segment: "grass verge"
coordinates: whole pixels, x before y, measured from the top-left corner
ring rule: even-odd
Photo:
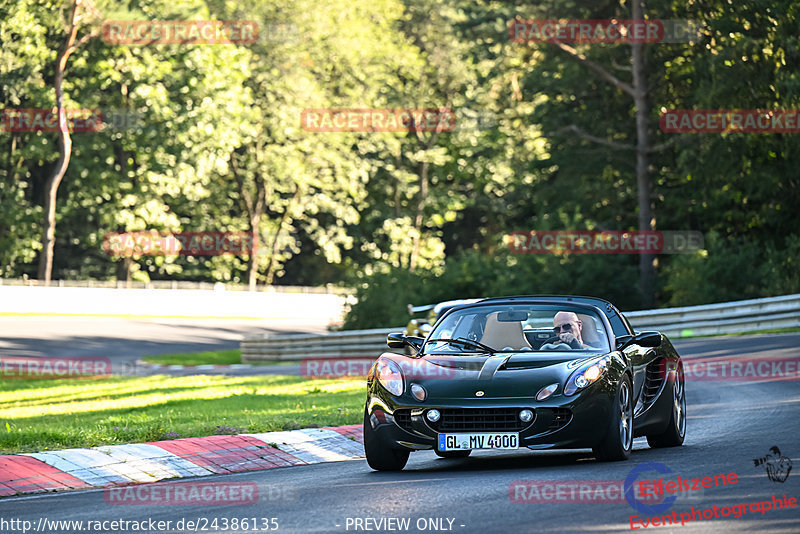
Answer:
[[[251,432],[262,432],[359,423],[362,419],[365,394],[364,380],[308,380],[292,376],[157,376],[142,377],[120,376],[91,380],[0,380],[0,454],[151,441],[188,437]]]
[[[242,362],[240,349],[233,349],[229,350],[212,351],[193,353],[178,353],[158,355],[152,355],[141,358],[146,363],[166,365],[183,365],[187,366],[210,365],[222,365],[241,364]],[[260,362],[254,363],[251,365],[289,365],[299,362],[283,361],[277,361],[275,362]]]
[[[800,332],[800,327],[790,327],[786,328],[767,329],[734,333],[711,334],[695,336],[693,335],[689,335],[676,338],[674,339],[686,339],[710,337],[732,337],[750,335],[779,334]]]
[[[222,365],[241,364],[241,351],[237,349],[226,350],[191,353],[178,353],[146,356],[141,359],[150,364],[172,365],[187,365],[191,366],[212,364],[213,365]]]

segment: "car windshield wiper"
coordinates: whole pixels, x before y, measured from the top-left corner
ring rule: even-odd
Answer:
[[[426,341],[426,344],[430,342],[443,342],[466,345],[469,345],[475,348],[480,349],[484,352],[491,353],[497,352],[496,350],[489,346],[476,341],[465,338],[460,337],[458,338],[444,338],[430,339]]]

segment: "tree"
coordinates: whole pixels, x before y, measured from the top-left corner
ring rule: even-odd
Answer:
[[[56,199],[59,186],[68,168],[72,151],[72,144],[64,101],[63,83],[69,57],[80,47],[98,34],[100,29],[96,23],[99,18],[99,14],[91,0],[72,0],[67,9],[66,38],[55,63],[54,89],[56,100],[56,111],[58,118],[58,137],[59,159],[45,185],[44,221],[42,236],[42,247],[38,270],[38,279],[43,280],[47,286],[51,278],[55,240],[56,212]],[[76,37],[83,26],[92,28],[81,37]]]
[[[46,161],[52,154],[52,148],[44,142],[45,134],[30,134],[0,127],[0,233],[0,277],[18,276],[36,257],[36,247],[40,244],[41,230],[41,212],[35,201],[38,191],[31,182],[31,175],[36,172],[30,162]],[[53,62],[55,54],[48,45],[49,29],[57,24],[57,12],[51,3],[4,2],[0,6],[0,105],[2,115],[7,109],[30,108],[41,108],[51,100],[45,81],[47,74],[45,67]]]
[[[237,187],[236,196],[247,228],[259,235],[260,253],[248,260],[247,279],[252,289],[259,278],[269,283],[282,274],[282,265],[299,251],[298,244],[304,241],[314,243],[314,255],[321,254],[330,262],[340,262],[342,250],[352,248],[355,241],[347,230],[359,223],[359,210],[365,197],[372,151],[383,154],[392,134],[346,133],[321,133],[306,131],[299,126],[303,109],[379,107],[391,98],[383,95],[388,88],[397,87],[397,72],[406,72],[410,47],[400,40],[394,26],[402,10],[396,1],[386,0],[367,6],[334,0],[322,11],[315,2],[275,2],[267,5],[261,2],[239,3],[231,13],[216,5],[218,17],[251,18],[257,20],[265,34],[278,25],[294,27],[293,41],[263,39],[251,47],[253,56],[246,85],[253,95],[243,141],[230,152],[230,172]]]
[[[650,175],[649,154],[655,149],[650,143],[648,122],[651,111],[648,105],[648,82],[643,42],[631,42],[631,52],[632,80],[629,84],[615,76],[608,70],[567,44],[556,42],[555,46],[569,57],[582,65],[604,81],[630,96],[633,100],[635,119],[636,142],[634,147],[627,146],[586,133],[575,125],[568,126],[565,130],[573,132],[584,138],[611,148],[627,150],[633,147],[636,155],[636,180],[638,215],[638,230],[643,231],[654,231],[655,223],[651,202],[652,185]],[[654,267],[654,254],[640,254],[639,258],[641,305],[647,309],[655,305]],[[645,8],[645,0],[631,0],[631,14],[633,20],[644,20]]]

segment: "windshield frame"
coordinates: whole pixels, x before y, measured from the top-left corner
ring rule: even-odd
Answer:
[[[440,316],[432,327],[420,349],[420,354],[442,356],[442,353],[427,351],[428,339],[436,339],[432,335],[444,320],[448,318],[451,314],[474,308],[503,306],[528,305],[576,308],[588,311],[595,319],[600,321],[606,334],[607,348],[594,349],[594,353],[608,353],[614,351],[615,343],[614,331],[607,316],[599,307],[585,303],[555,299],[521,298],[517,297],[507,299],[487,299],[475,303],[456,306],[448,310]],[[532,350],[528,351],[512,350],[502,350],[497,348],[495,353],[490,353],[479,351],[463,351],[459,354],[479,355],[488,356],[495,354],[521,354],[532,355],[573,353],[578,357],[584,357],[592,352],[592,349],[552,350]],[[451,353],[455,355],[460,353]]]

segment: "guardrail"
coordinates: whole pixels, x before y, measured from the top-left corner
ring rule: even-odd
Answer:
[[[624,314],[637,330],[658,330],[671,337],[687,337],[762,331],[767,330],[800,327],[800,294],[747,300],[698,306],[631,312]]]
[[[328,334],[266,334],[245,339],[240,344],[243,363],[262,361],[295,361],[307,358],[360,358],[376,357],[383,352],[403,353],[395,349],[389,349],[386,344],[387,333],[402,331],[405,327],[376,329],[335,332]]]
[[[658,330],[672,338],[765,331],[764,330],[800,327],[800,294],[698,306],[639,311],[624,313],[636,330]],[[248,338],[241,342],[242,362],[300,360],[304,358],[335,358],[376,357],[383,352],[402,352],[388,349],[385,342],[387,333],[403,331],[404,327],[336,332],[329,334],[310,334],[294,335],[290,334],[264,335]]]
[[[43,281],[29,278],[0,278],[0,286],[53,287],[69,287],[123,289],[204,290],[250,291],[248,284],[239,284],[215,282],[202,282],[169,280],[138,281],[98,280],[53,280],[46,286]],[[301,293],[349,295],[355,292],[351,289],[328,284],[324,286],[293,286],[271,285],[257,285],[254,292]]]
[[[290,323],[296,329],[308,331],[324,331],[328,325],[341,323],[346,297],[329,293],[309,293],[228,291],[220,286],[216,289],[125,289],[109,288],[18,286],[0,285],[0,315],[65,315],[121,317],[226,318],[270,320],[270,324],[285,326]]]

